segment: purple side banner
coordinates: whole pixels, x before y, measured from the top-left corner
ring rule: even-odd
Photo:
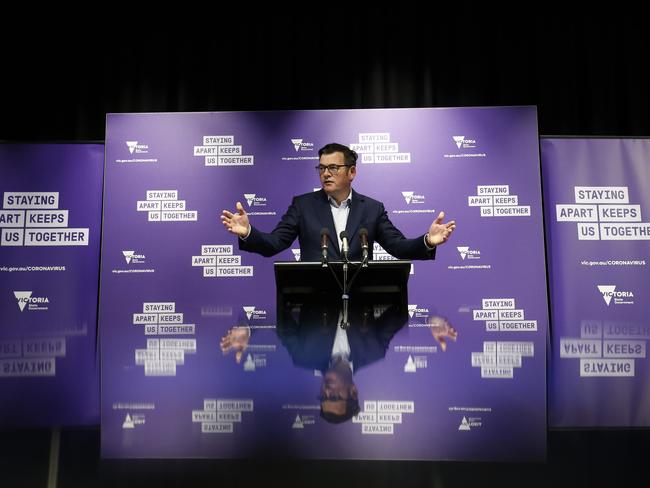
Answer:
[[[542,165],[548,246],[547,251],[551,299],[552,343],[549,382],[549,425],[553,427],[646,427],[650,425],[650,364],[647,358],[647,344],[650,337],[650,300],[648,285],[648,263],[650,256],[650,225],[648,215],[650,211],[650,139],[559,139],[547,138],[542,140]]]
[[[102,344],[102,455],[106,457],[185,457],[240,458],[259,456],[344,459],[542,460],[546,450],[546,362],[547,304],[536,111],[534,107],[147,114],[109,114],[107,118],[100,321]],[[317,149],[334,140],[350,146],[360,154],[352,190],[382,201],[392,222],[408,237],[422,237],[441,209],[459,225],[450,242],[439,247],[434,261],[413,261],[409,282],[408,311],[402,324],[381,306],[360,310],[361,326],[348,332],[360,412],[349,421],[334,424],[321,416],[319,395],[325,378],[317,354],[332,352],[336,323],[305,326],[309,311],[285,315],[277,312],[273,261],[297,261],[300,257],[298,242],[271,259],[239,250],[237,239],[224,230],[219,215],[241,201],[255,227],[270,232],[296,196],[319,189]],[[225,348],[222,340],[235,325],[246,325],[244,337]],[[393,260],[392,256],[376,244],[374,260]],[[453,328],[457,333],[455,340],[444,335]],[[312,317],[337,317],[337,311]]]
[[[97,312],[103,165],[103,144],[1,144],[0,149],[0,193],[2,200],[0,211],[0,426],[33,427],[96,425],[99,421],[99,377],[97,347]]]

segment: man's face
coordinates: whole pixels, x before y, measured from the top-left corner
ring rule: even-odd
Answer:
[[[346,380],[346,375],[339,375],[337,371],[329,370],[324,375],[320,393],[321,399],[321,407],[323,411],[341,415],[345,414],[347,407],[347,400],[356,397],[357,393],[356,385],[351,382],[351,377]]]
[[[320,178],[323,189],[326,193],[334,198],[345,198],[349,193],[352,182],[356,174],[356,167],[340,167],[336,175],[331,174],[329,169],[320,174]],[[335,152],[330,154],[323,154],[320,159],[319,164],[324,166],[335,165],[345,165],[345,160],[342,152]]]

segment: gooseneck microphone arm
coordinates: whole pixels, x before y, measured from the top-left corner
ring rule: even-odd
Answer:
[[[362,255],[362,267],[367,267],[368,265],[369,250],[368,241],[368,230],[364,227],[359,230],[359,236],[361,241]]]
[[[350,325],[348,316],[349,296],[348,271],[349,262],[348,257],[349,250],[348,235],[346,231],[342,231],[340,234],[342,255],[343,259],[343,267],[342,306],[343,304],[341,327],[346,330]]]
[[[325,227],[321,229],[321,259],[322,267],[328,267],[328,254],[327,250],[328,248],[329,230]]]
[[[341,251],[344,263],[345,262],[349,262],[348,256],[349,254],[349,240],[348,235],[346,231],[342,231],[339,236],[341,240]]]

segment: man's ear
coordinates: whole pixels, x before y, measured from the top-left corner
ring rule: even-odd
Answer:
[[[349,390],[351,398],[358,399],[358,390],[355,384],[352,384],[352,385]]]
[[[356,174],[356,165],[351,165],[349,172],[351,181],[352,180],[355,178]]]

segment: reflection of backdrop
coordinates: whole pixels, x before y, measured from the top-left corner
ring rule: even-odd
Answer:
[[[407,323],[408,315],[404,308],[396,305],[382,306],[369,304],[353,305],[350,310],[350,327],[346,329],[340,327],[342,313],[335,299],[318,302],[306,303],[294,308],[288,307],[278,311],[277,335],[291,356],[296,366],[320,371],[323,379],[318,399],[321,403],[321,416],[330,423],[338,423],[348,420],[359,412],[358,390],[353,379],[354,371],[383,358],[392,338]],[[240,363],[251,337],[251,328],[242,320],[221,338],[220,347],[224,355],[234,352],[236,362]],[[458,333],[445,318],[437,315],[431,317],[428,322],[433,337],[445,353],[447,346],[446,339],[456,341]]]
[[[349,311],[350,328],[344,329],[339,326],[342,316],[338,299],[333,298],[319,302],[305,303],[293,310],[286,308],[278,311],[277,334],[291,356],[294,364],[304,368],[320,370],[323,379],[320,390],[321,416],[329,422],[338,423],[348,420],[359,412],[358,390],[353,380],[353,373],[369,364],[384,358],[390,341],[397,331],[403,327],[408,317],[407,311],[402,307],[396,306],[381,307],[370,304],[353,303]]]

